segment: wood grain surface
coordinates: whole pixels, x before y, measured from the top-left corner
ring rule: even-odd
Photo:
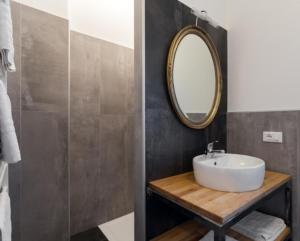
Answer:
[[[157,180],[149,183],[149,187],[154,191],[165,198],[174,201],[181,206],[197,214],[198,215],[209,219],[220,224],[224,224],[224,223],[248,208],[287,182],[292,178],[288,175],[270,171],[266,171],[265,179],[263,185],[260,189],[251,192],[235,193],[218,191],[203,187],[196,183],[192,172]]]

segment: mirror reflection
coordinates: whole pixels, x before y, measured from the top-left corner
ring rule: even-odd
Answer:
[[[182,40],[178,46],[174,61],[174,69],[173,74],[175,95],[181,110],[187,118],[194,122],[199,122],[205,118],[211,110],[214,100],[216,85],[215,76],[216,74],[213,59],[209,49],[207,45],[202,38],[195,34],[187,34]]]

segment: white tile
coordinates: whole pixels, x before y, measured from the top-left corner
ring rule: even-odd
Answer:
[[[101,225],[99,227],[108,239],[110,241],[134,241],[134,213],[129,214]]]

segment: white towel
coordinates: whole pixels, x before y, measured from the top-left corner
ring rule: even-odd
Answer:
[[[11,107],[11,103],[9,97],[8,97],[6,89],[3,82],[0,79],[0,127],[1,149],[3,157],[3,160],[8,163],[15,163],[21,160],[21,157],[17,138],[13,121],[12,116]]]
[[[203,237],[200,241],[214,241],[214,231],[210,231],[207,235]],[[238,241],[236,240],[235,239],[228,236],[226,236],[226,241]]]
[[[255,211],[249,215],[247,216],[235,225],[234,225],[232,229],[242,234],[247,237],[256,241],[274,241],[283,231],[286,227],[286,225],[282,219],[268,215]]]
[[[7,187],[4,187],[0,195],[0,224],[1,240],[4,241],[11,241],[12,226],[11,225],[11,212],[10,199],[8,193]]]
[[[16,69],[14,59],[14,55],[13,34],[13,30],[11,14],[10,0],[0,0],[0,54],[0,60],[1,66],[0,71],[2,72],[2,76],[3,76],[5,71],[12,72],[16,71]]]

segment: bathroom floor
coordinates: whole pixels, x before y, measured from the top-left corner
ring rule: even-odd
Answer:
[[[99,226],[100,229],[107,238],[110,241],[134,241],[134,213],[129,214]]]
[[[108,240],[103,233],[99,228],[95,228],[91,229],[82,233],[75,235],[71,237],[71,241],[108,241]]]
[[[72,236],[71,241],[134,241],[134,215],[135,214],[131,213],[129,214],[124,216],[106,223],[82,233]]]

